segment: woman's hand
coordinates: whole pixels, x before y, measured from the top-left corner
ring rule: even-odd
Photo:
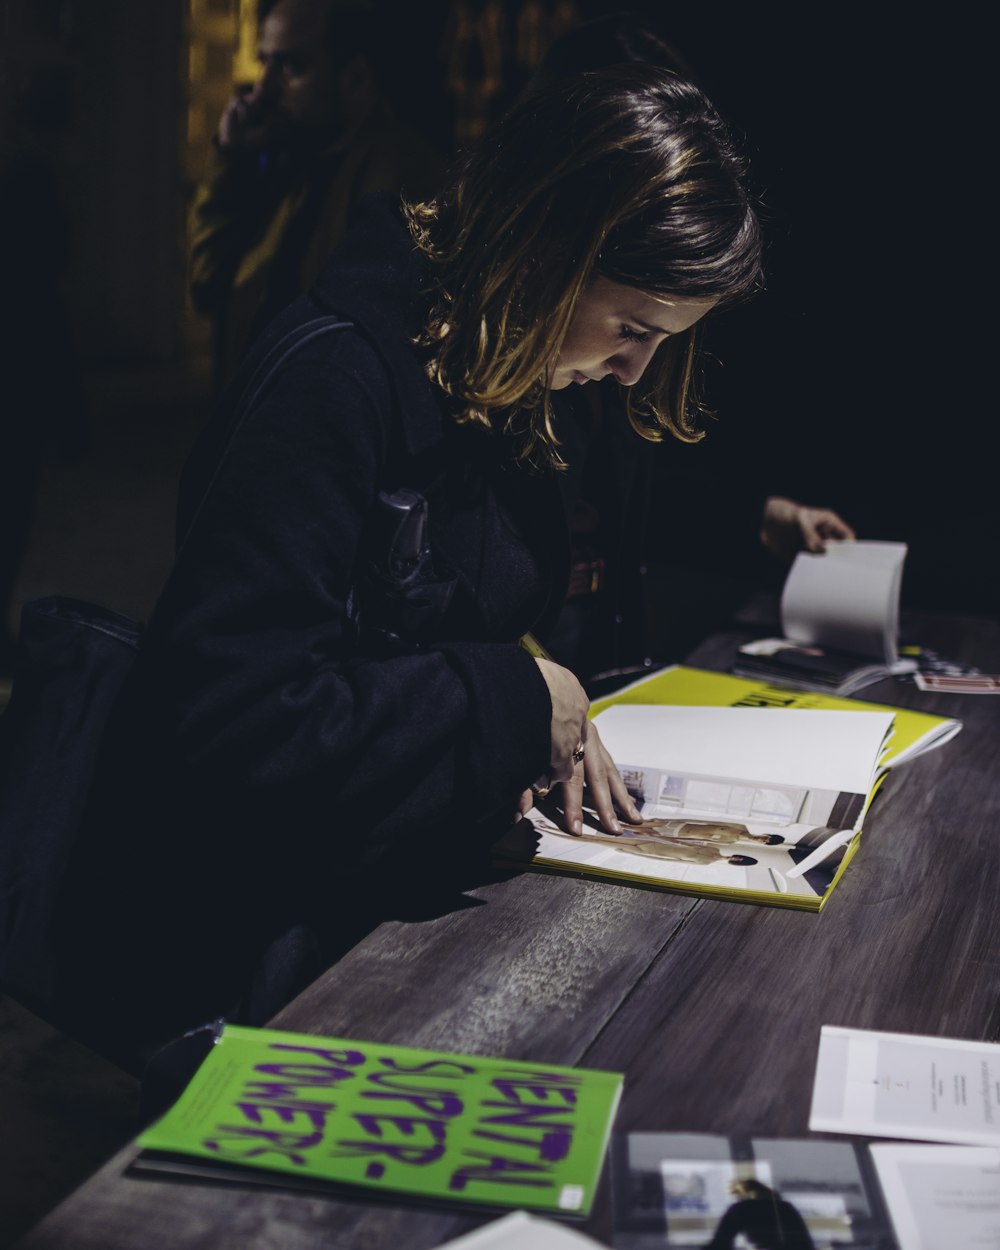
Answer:
[[[770,552],[782,560],[789,561],[799,551],[818,553],[824,550],[828,539],[855,540],[855,531],[833,510],[802,505],[785,497],[770,497],[766,500],[761,525],[761,541]]]
[[[596,811],[603,829],[611,834],[620,834],[622,830],[617,813],[621,812],[628,821],[640,824],[643,819],[611,757],[601,741],[597,730],[591,722],[585,744],[584,759],[576,765],[572,776],[562,785],[562,805],[566,831],[578,835],[583,831],[583,791],[586,784],[590,804]]]
[[[571,671],[549,659],[536,658],[536,662],[548,687],[552,706],[550,777],[552,782],[565,781],[572,777],[576,766],[574,754],[587,739],[589,700],[581,684]]]
[[[621,811],[629,821],[641,823],[642,817],[595,728],[587,719],[589,700],[578,680],[571,671],[550,660],[538,658],[536,662],[548,686],[552,705],[552,757],[550,777],[552,782],[562,782],[562,807],[564,828],[570,833],[581,834],[583,829],[583,791],[586,783],[590,800],[605,831],[616,834],[622,832],[616,811]],[[536,794],[531,788],[522,793],[518,806],[518,815],[525,816],[534,804]]]

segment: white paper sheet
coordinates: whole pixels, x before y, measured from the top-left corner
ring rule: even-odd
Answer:
[[[1000,1044],[823,1026],[821,1033],[809,1126],[811,1130],[1000,1147]]]
[[[1000,1150],[981,1147],[879,1144],[869,1148],[901,1250],[996,1250],[1000,1245]]]
[[[521,1211],[517,1211],[443,1245],[439,1250],[601,1250],[600,1243],[583,1234],[561,1226],[549,1220]]]

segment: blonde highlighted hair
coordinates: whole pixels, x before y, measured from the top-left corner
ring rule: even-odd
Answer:
[[[457,403],[457,419],[516,434],[521,458],[536,463],[560,463],[545,377],[559,354],[581,293],[595,274],[655,295],[735,302],[761,285],[759,227],[743,182],[744,168],[722,120],[699,89],[675,74],[652,66],[631,64],[559,80],[514,107],[464,161],[447,189],[433,202],[406,206],[415,244],[434,262],[437,292],[422,343],[430,349],[429,375]],[[629,388],[629,419],[641,435],[656,442],[668,431],[686,442],[701,438],[696,422],[702,410],[694,386],[697,333],[693,330],[664,342],[638,388]]]

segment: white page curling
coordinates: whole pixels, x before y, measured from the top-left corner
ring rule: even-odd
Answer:
[[[603,743],[617,764],[657,768],[690,775],[725,777],[867,794],[873,781],[873,762],[879,760],[893,721],[893,713],[790,709],[697,707],[643,704],[616,704],[593,718]]]
[[[897,661],[898,618],[903,565],[907,549],[905,543],[859,542],[831,543],[824,554],[798,553],[787,577],[781,599],[782,634],[788,639],[869,657],[889,665]]]

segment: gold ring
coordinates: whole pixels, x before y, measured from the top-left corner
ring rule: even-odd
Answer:
[[[585,756],[585,745],[582,741],[572,753],[572,759],[575,765],[581,763]]]

